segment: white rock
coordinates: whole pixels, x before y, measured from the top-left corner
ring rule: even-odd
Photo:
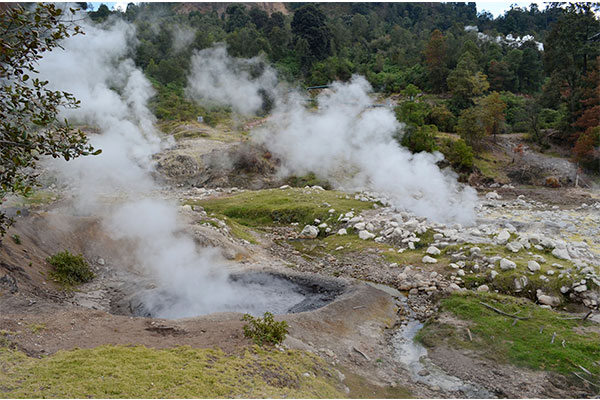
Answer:
[[[559,297],[551,296],[544,294],[539,288],[536,292],[536,296],[539,302],[539,303],[555,307],[559,305],[560,305],[561,301]]]
[[[105,264],[105,260],[102,258],[98,258],[97,260],[97,264],[101,266],[104,266]]]
[[[522,276],[518,278],[515,278],[513,284],[514,282],[515,291],[518,292],[522,291],[528,284],[529,283],[527,277],[523,276]]]
[[[498,272],[494,270],[493,269],[490,273],[490,276],[492,280],[495,279],[495,278],[498,274]]]
[[[451,283],[447,286],[446,290],[449,292],[461,291],[462,289],[455,283]]]
[[[454,263],[450,263],[449,266],[454,269],[459,269],[460,267],[460,266]]]
[[[191,205],[187,204],[181,207],[182,211],[187,212],[191,212],[192,210],[192,209]]]
[[[414,242],[410,241],[412,242],[408,242],[408,246],[410,250],[415,250],[415,247]]]
[[[358,235],[360,239],[365,240],[373,239],[375,236],[375,235],[365,230],[361,230]]]
[[[465,276],[465,271],[461,269],[460,268],[457,272],[457,275],[463,277],[461,276]]]
[[[521,243],[517,242],[509,242],[508,244],[507,242],[506,248],[515,253],[519,252],[522,248],[523,250],[523,246]]]
[[[495,239],[498,244],[503,245],[507,243],[510,238],[510,234],[507,229],[503,229],[496,237]]]
[[[288,189],[291,187],[288,185],[283,185],[282,187],[281,185],[279,189],[286,190],[284,189]]]
[[[546,260],[543,256],[539,255],[537,255],[537,254],[533,256],[534,260],[538,262],[539,263],[545,263],[546,261]]]
[[[541,268],[539,264],[535,261],[528,261],[528,268],[531,272],[535,272],[540,270]]]
[[[366,224],[363,222],[362,222],[355,224],[354,227],[356,230],[361,231],[365,230]]]
[[[552,254],[554,256],[557,258],[564,260],[571,260],[571,258],[569,255],[568,251],[565,249],[561,249],[557,247],[553,249]]]
[[[347,230],[345,228],[341,228],[343,229],[338,230],[337,235],[347,235]]]
[[[332,214],[335,213],[335,209],[331,208],[333,209],[329,209],[328,212],[328,213]]]
[[[422,262],[430,264],[438,263],[436,259],[429,256],[424,256],[422,260]]]
[[[502,258],[500,261],[500,268],[503,270],[509,270],[514,269],[516,268],[516,264],[512,261],[509,260],[505,258]]]
[[[577,293],[581,293],[587,291],[587,285],[583,284],[584,285],[579,285],[574,287],[573,290]]]
[[[498,192],[493,191],[486,193],[486,199],[491,200],[499,200],[503,198],[497,193]]]
[[[317,237],[319,233],[319,229],[316,227],[312,225],[306,225],[303,229],[300,234],[300,238],[311,239],[313,239]]]
[[[439,255],[441,252],[438,248],[434,246],[431,246],[427,248],[426,253],[432,255]]]
[[[477,289],[478,292],[489,292],[489,288],[488,286],[484,284],[485,285],[480,285]]]
[[[322,229],[327,228],[328,224],[326,223],[321,223],[318,227]]]
[[[470,248],[470,254],[477,254],[481,253],[481,251],[480,247],[475,246]]]

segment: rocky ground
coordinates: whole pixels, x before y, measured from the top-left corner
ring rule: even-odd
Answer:
[[[577,188],[536,188],[493,184],[480,187],[477,224],[469,227],[433,223],[387,205],[385,198],[375,193],[340,194],[340,199],[364,204],[364,211],[343,210],[334,204],[317,204],[326,210],[324,218],[311,221],[272,224],[248,227],[209,211],[208,201],[233,198],[256,188],[275,187],[280,194],[320,196],[331,193],[316,185],[291,189],[276,177],[276,164],[258,148],[249,152],[238,140],[215,140],[210,129],[198,138],[195,126],[192,135],[183,134],[178,146],[157,157],[157,170],[168,188],[156,194],[180,201],[180,214],[187,222],[185,229],[200,246],[217,246],[233,269],[272,271],[337,278],[349,288],[332,302],[319,310],[282,316],[290,325],[290,334],[283,346],[315,353],[338,371],[340,384],[349,396],[407,397],[577,397],[593,395],[595,389],[551,371],[529,369],[507,362],[497,363],[474,348],[451,346],[422,347],[412,341],[422,323],[433,319],[463,330],[472,325],[451,314],[439,312],[439,301],[453,293],[506,294],[572,318],[586,316],[586,330],[598,329],[600,293],[600,195],[593,190]],[[10,208],[25,210],[0,246],[0,327],[3,343],[36,357],[74,348],[93,348],[100,345],[136,343],[161,349],[185,344],[200,348],[219,347],[234,354],[251,345],[243,335],[240,314],[228,313],[175,320],[135,317],[120,305],[127,294],[153,283],[143,279],[127,261],[127,246],[107,236],[96,219],[68,215],[68,193],[53,185],[44,190],[48,195],[38,204],[11,203]],[[65,291],[49,278],[46,257],[65,248],[84,255],[96,271],[96,279],[73,292]]]

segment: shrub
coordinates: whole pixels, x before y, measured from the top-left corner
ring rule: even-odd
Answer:
[[[51,277],[63,285],[69,286],[87,282],[93,279],[94,275],[89,266],[81,254],[79,255],[73,255],[67,250],[65,250],[47,258],[46,261],[54,267],[50,274]]]
[[[462,171],[471,171],[473,164],[473,150],[462,138],[454,141],[448,138],[443,143],[441,150],[445,157],[455,170],[456,169]]]
[[[456,118],[452,112],[448,109],[446,105],[442,104],[433,107],[430,112],[426,117],[425,122],[429,124],[436,125],[441,131],[446,132],[455,132]]]
[[[437,132],[437,127],[433,125],[425,125],[407,132],[402,138],[401,144],[409,149],[413,153],[425,151],[428,152],[432,152],[436,150],[436,144],[435,140]]]
[[[275,321],[271,312],[265,312],[263,318],[256,318],[249,314],[244,314],[242,321],[249,322],[243,326],[244,335],[247,337],[252,339],[257,345],[261,346],[265,343],[275,345],[283,342],[288,332],[288,326],[286,321]]]

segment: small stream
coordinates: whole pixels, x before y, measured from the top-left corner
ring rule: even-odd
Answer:
[[[391,340],[391,344],[393,348],[394,358],[406,368],[411,375],[411,380],[427,386],[432,390],[463,398],[496,398],[493,393],[480,386],[448,374],[430,359],[426,348],[414,340],[416,335],[423,326],[415,317],[411,309],[406,302],[406,296],[397,290],[386,285],[368,283],[371,285],[395,297],[409,314],[409,321],[393,333]]]

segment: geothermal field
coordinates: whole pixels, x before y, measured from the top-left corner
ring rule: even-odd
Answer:
[[[0,393],[2,397],[199,398],[308,398],[587,398],[598,396],[600,385],[600,197],[597,174],[581,168],[570,158],[544,152],[521,133],[504,133],[488,140],[471,172],[454,169],[440,151],[412,151],[400,142],[413,128],[397,114],[407,96],[377,91],[364,72],[310,87],[293,83],[263,56],[237,57],[223,41],[192,50],[180,97],[197,107],[226,110],[228,116],[214,123],[201,114],[187,119],[163,119],[154,109],[158,83],[132,58],[133,47],[140,44],[134,24],[123,17],[94,23],[80,12],[83,35],[68,37],[36,63],[37,76],[53,89],[72,93],[80,102],[78,107],[61,109],[59,116],[84,133],[99,153],[66,160],[41,155],[35,169],[37,185],[26,196],[3,190],[0,210],[14,221],[0,241]],[[459,134],[440,131],[437,139],[458,140]],[[189,35],[180,31],[178,46],[190,46]],[[248,332],[261,324],[265,332]]]

